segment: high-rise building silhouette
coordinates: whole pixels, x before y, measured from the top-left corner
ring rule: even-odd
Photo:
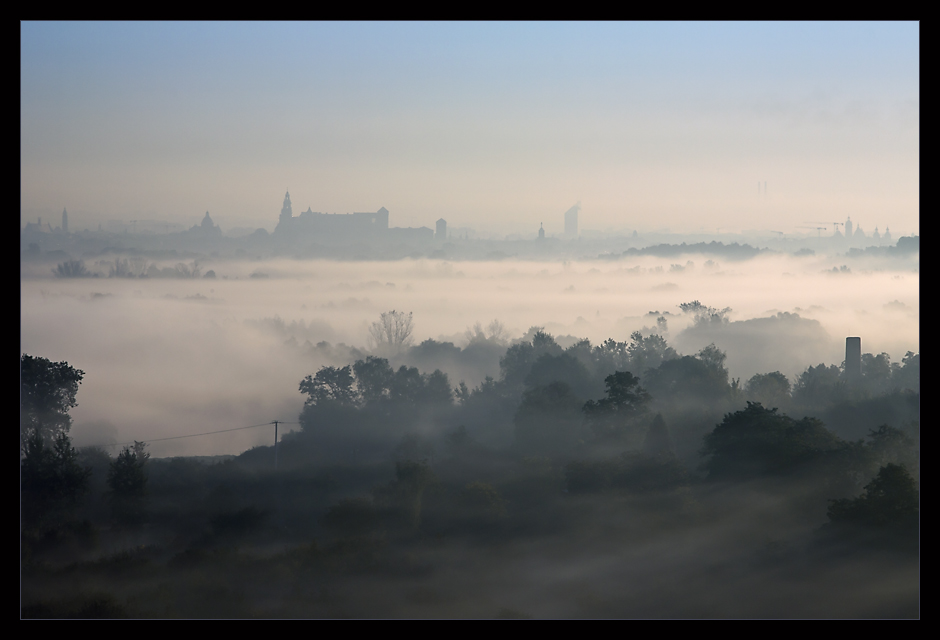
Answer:
[[[578,237],[578,217],[581,206],[579,202],[566,211],[564,215],[564,221],[565,237],[574,239]]]

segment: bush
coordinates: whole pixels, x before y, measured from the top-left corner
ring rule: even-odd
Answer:
[[[853,499],[832,500],[827,514],[833,523],[850,523],[876,527],[899,526],[906,524],[916,523],[919,516],[919,495],[914,480],[903,465],[890,463],[880,468],[878,475],[864,488],[865,494]]]
[[[51,271],[57,278],[70,278],[89,277],[92,275],[87,269],[83,261],[79,260],[69,260],[65,262],[58,264],[56,268]]]

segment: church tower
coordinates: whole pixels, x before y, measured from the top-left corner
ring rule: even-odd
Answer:
[[[281,222],[292,219],[292,207],[290,198],[289,191],[286,191],[285,197],[282,208],[279,220]]]
[[[286,191],[278,223],[275,229],[275,233],[280,234],[289,232],[292,226],[292,206],[290,198],[289,191]]]

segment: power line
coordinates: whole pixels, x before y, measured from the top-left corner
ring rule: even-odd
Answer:
[[[215,431],[209,432],[153,439],[141,440],[148,443],[203,436],[248,429],[257,428],[265,426],[269,426],[276,423],[281,424],[301,424],[298,422],[290,422],[278,420],[265,423],[243,427]],[[135,440],[130,442],[87,445],[85,446],[95,446],[99,447],[108,446],[121,446],[134,444]]]

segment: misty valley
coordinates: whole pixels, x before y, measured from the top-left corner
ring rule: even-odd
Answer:
[[[20,28],[20,619],[915,619],[920,617],[920,21],[264,21],[24,21]]]
[[[99,275],[50,273],[50,262],[23,262],[21,388],[21,616],[31,618],[903,618],[919,616],[919,330],[916,256],[838,256],[775,253],[714,260],[715,255],[687,252],[678,256],[639,255],[571,261],[405,259],[385,262],[209,258],[185,268],[118,254]]]

